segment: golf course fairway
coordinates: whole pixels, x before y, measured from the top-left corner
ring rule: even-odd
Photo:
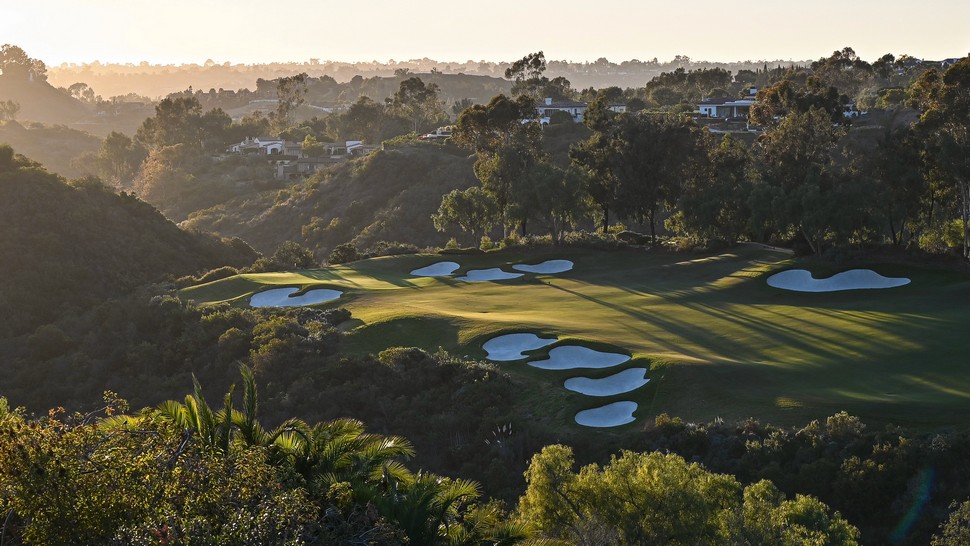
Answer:
[[[965,426],[965,416],[970,414],[970,343],[970,274],[892,264],[865,264],[883,276],[910,278],[911,284],[886,290],[855,290],[811,294],[772,288],[765,281],[771,274],[796,267],[808,269],[820,279],[850,268],[804,261],[771,250],[742,246],[711,254],[651,253],[640,250],[606,251],[545,247],[453,256],[417,255],[377,258],[318,270],[240,275],[182,290],[179,297],[204,305],[221,303],[247,307],[251,294],[271,287],[320,288],[342,291],[340,299],[321,306],[346,308],[353,313],[342,350],[354,353],[375,353],[392,346],[416,346],[433,352],[440,347],[458,355],[485,360],[484,342],[501,334],[530,333],[560,341],[537,351],[533,358],[544,358],[556,345],[584,345],[597,350],[630,354],[632,359],[614,368],[599,370],[537,370],[519,361],[496,364],[516,381],[522,414],[559,427],[575,427],[575,412],[622,400],[636,401],[635,423],[614,430],[634,430],[663,412],[692,421],[753,418],[779,424],[800,424],[845,410],[875,425],[889,422],[926,429],[941,426]],[[412,277],[409,272],[445,259],[460,263],[456,278],[473,269],[504,268],[527,261],[571,260],[575,267],[554,276],[527,274],[515,279],[475,283],[462,282],[450,277]],[[648,368],[649,384],[624,396],[593,399],[561,388],[565,380],[579,375],[597,379],[634,367]]]

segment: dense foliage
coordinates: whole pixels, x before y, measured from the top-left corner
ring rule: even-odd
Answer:
[[[810,494],[830,505],[861,530],[863,544],[926,544],[950,510],[950,503],[970,498],[970,476],[964,463],[970,451],[970,433],[951,431],[916,434],[890,426],[882,430],[870,430],[858,419],[842,412],[821,422],[814,421],[803,427],[791,428],[766,425],[750,420],[733,424],[718,422],[703,424],[688,423],[662,415],[637,444],[637,449],[676,453],[713,471],[728,473],[747,485],[767,478],[786,494]]]
[[[380,151],[357,161],[345,163],[331,170],[317,174],[301,183],[281,191],[264,192],[257,197],[242,197],[193,214],[186,224],[191,227],[243,238],[263,253],[270,253],[281,241],[292,240],[310,248],[321,262],[339,245],[350,242],[361,249],[367,249],[382,241],[401,241],[420,246],[442,246],[450,236],[437,233],[429,217],[438,209],[442,194],[471,186],[474,180],[470,161],[463,150],[427,143],[413,143]]]
[[[253,251],[242,241],[230,242],[181,230],[147,204],[128,194],[117,195],[95,179],[81,179],[70,184],[5,146],[0,146],[0,248],[0,337],[23,333],[75,306],[88,307],[109,297],[125,293],[147,282],[161,280],[167,275],[184,275],[224,265],[246,265],[255,258]]]
[[[567,446],[556,445],[545,448],[533,458],[525,476],[528,486],[519,506],[519,518],[535,525],[541,534],[576,544],[654,545],[787,544],[829,544],[835,546],[857,545],[858,531],[837,513],[830,515],[827,507],[815,498],[799,495],[789,501],[768,479],[745,487],[731,476],[712,473],[673,454],[623,452],[604,466],[588,465],[575,474],[572,452]]]
[[[486,105],[455,100],[456,145],[417,142],[401,133],[429,130],[447,121],[439,81],[400,73],[392,80],[338,82],[302,74],[258,82],[256,94],[187,91],[162,100],[133,137],[113,132],[97,150],[66,128],[47,128],[43,133],[91,149],[71,166],[101,176],[118,188],[130,188],[188,226],[246,238],[269,256],[258,259],[248,244],[182,231],[133,194],[116,194],[94,177],[68,182],[0,145],[0,354],[5,355],[3,394],[35,411],[57,406],[87,407],[106,389],[126,393],[137,405],[154,405],[196,380],[194,394],[133,414],[110,392],[103,412],[68,416],[59,408],[38,419],[0,402],[0,542],[136,544],[516,544],[531,536],[582,544],[926,544],[963,544],[968,530],[970,479],[965,469],[970,434],[948,431],[920,435],[893,428],[873,432],[845,412],[795,430],[745,421],[695,425],[662,416],[626,451],[614,455],[614,441],[588,436],[568,438],[585,467],[575,473],[573,448],[548,443],[562,441],[511,412],[517,384],[494,365],[404,346],[365,356],[340,354],[347,310],[199,308],[147,283],[190,274],[179,282],[202,282],[246,271],[275,271],[356,260],[372,252],[441,244],[461,228],[473,242],[494,230],[548,231],[552,242],[568,241],[565,228],[602,223],[605,239],[612,215],[649,229],[653,243],[664,230],[698,243],[756,240],[789,243],[800,252],[836,257],[848,246],[877,245],[970,252],[969,60],[917,74],[905,60],[886,56],[869,65],[846,48],[805,68],[746,70],[733,75],[719,67],[665,72],[640,89],[583,90],[591,103],[584,125],[532,123],[536,97],[577,98],[565,77],[548,78],[542,52],[524,57],[505,72],[519,98],[499,95]],[[268,130],[320,152],[322,141],[399,137],[369,157],[338,165],[291,187],[273,180],[264,158],[222,155],[226,144]],[[719,137],[685,114],[701,96],[738,96],[759,86],[753,115],[761,136]],[[295,114],[307,99],[348,91],[360,97],[345,113],[300,121]],[[5,45],[0,85],[25,89],[25,74],[43,75],[44,65]],[[278,110],[235,122],[220,106],[275,92]],[[849,102],[895,110],[860,121],[844,115]],[[256,384],[272,408],[262,415],[281,426],[266,430],[256,418]],[[199,382],[228,391],[220,410],[206,403]],[[523,495],[511,519],[497,503],[479,500],[481,489],[506,502]],[[416,451],[419,466],[460,479],[411,472],[400,463]],[[368,88],[391,88],[384,105],[367,98]],[[89,101],[93,92],[82,83],[65,90]],[[230,386],[243,364],[242,403]],[[20,105],[6,101],[3,117],[13,120]],[[25,128],[8,121],[3,130],[21,136]]]
[[[243,397],[236,410],[231,389],[218,410],[204,400],[199,384],[183,403],[172,400],[133,415],[125,415],[126,403],[106,392],[105,418],[95,413],[67,416],[57,409],[40,419],[28,419],[20,412],[10,410],[0,397],[0,508],[6,514],[0,538],[31,544],[405,544],[520,544],[529,536],[524,526],[509,524],[496,504],[478,504],[479,492],[476,483],[409,471],[400,461],[414,453],[404,438],[367,433],[360,422],[346,419],[311,424],[291,418],[275,429],[264,429],[257,419],[257,393],[252,373],[243,367]]]

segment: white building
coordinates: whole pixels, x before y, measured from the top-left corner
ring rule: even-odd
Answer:
[[[255,153],[263,155],[280,155],[302,157],[302,143],[299,143],[276,138],[260,137],[247,137],[244,141],[230,146],[229,151],[233,153]]]
[[[740,99],[733,99],[728,97],[708,98],[703,98],[698,106],[698,112],[703,115],[714,118],[722,118],[747,117],[750,111],[751,106],[755,103],[756,88],[751,88],[748,93],[747,97]]]
[[[558,101],[547,97],[536,106],[538,116],[538,120],[541,124],[545,125],[550,123],[552,115],[558,112],[564,112],[568,114],[574,122],[579,123],[583,122],[585,113],[588,108],[588,103],[584,101]],[[626,105],[620,104],[611,104],[608,109],[617,113],[622,113],[626,111]]]

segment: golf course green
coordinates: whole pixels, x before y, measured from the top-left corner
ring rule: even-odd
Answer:
[[[942,426],[963,426],[970,411],[970,274],[895,264],[866,264],[880,275],[911,278],[911,284],[888,289],[811,293],[794,292],[767,286],[766,277],[783,270],[802,267],[820,279],[850,268],[793,259],[788,255],[767,249],[743,246],[707,255],[646,252],[642,250],[602,251],[547,247],[461,255],[413,255],[371,259],[323,269],[283,273],[245,274],[181,290],[180,297],[204,305],[223,303],[247,307],[253,293],[272,288],[327,289],[342,291],[340,299],[320,306],[348,308],[354,317],[346,327],[345,352],[374,353],[393,346],[413,346],[432,351],[442,348],[456,354],[485,360],[484,342],[500,334],[528,332],[560,340],[530,353],[541,359],[558,345],[579,345],[633,356],[622,365],[602,370],[538,370],[519,361],[497,363],[519,385],[521,413],[557,427],[575,427],[575,412],[625,400],[637,402],[636,422],[619,429],[639,428],[662,412],[692,421],[753,418],[780,424],[797,424],[845,410],[874,425],[889,422],[926,429]],[[613,397],[596,398],[565,390],[562,382],[572,377],[603,378],[636,367],[648,368],[649,383],[637,390]],[[471,269],[500,268],[510,272],[515,264],[532,264],[551,259],[572,260],[574,269],[556,274],[526,274],[520,278],[490,282],[465,282],[455,279]],[[414,277],[408,272],[446,260],[462,265],[451,277]]]

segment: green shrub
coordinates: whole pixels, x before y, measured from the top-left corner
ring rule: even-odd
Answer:
[[[230,277],[238,274],[238,270],[230,266],[225,266],[208,271],[196,279],[198,283],[202,284]]]
[[[479,249],[483,251],[487,251],[495,248],[495,245],[490,237],[486,235],[481,237]]]
[[[596,233],[591,233],[584,231],[576,231],[565,234],[562,242],[568,246],[572,246],[584,248],[607,250],[613,250],[621,248],[627,248],[627,244],[610,236],[606,236]]]
[[[379,241],[368,249],[366,253],[368,257],[381,256],[391,256],[409,254],[415,254],[421,251],[417,246],[409,243]]]
[[[347,243],[336,246],[328,257],[328,263],[333,264],[339,264],[351,262],[359,260],[363,257],[355,245],[351,243]]]

